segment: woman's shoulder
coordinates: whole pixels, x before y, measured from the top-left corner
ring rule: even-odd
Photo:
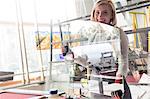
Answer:
[[[117,27],[120,32],[120,37],[124,42],[128,42],[128,38],[126,33],[124,32],[122,28],[116,26],[116,29]]]
[[[124,33],[123,29],[117,26],[113,26],[119,30],[121,36],[127,36],[125,32]]]
[[[117,26],[113,26],[116,28],[123,32],[123,29]]]

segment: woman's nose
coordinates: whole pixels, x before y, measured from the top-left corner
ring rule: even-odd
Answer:
[[[98,15],[99,18],[102,17],[102,13],[100,11]]]
[[[103,22],[105,21],[105,18],[101,16],[99,16],[98,19],[98,21]]]
[[[102,13],[99,13],[98,18],[100,20],[104,21],[104,17]]]

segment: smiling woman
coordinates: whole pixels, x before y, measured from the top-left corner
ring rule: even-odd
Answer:
[[[119,6],[111,8],[107,3],[96,6],[94,16],[96,20],[88,21],[90,18],[90,13],[92,9],[93,4],[98,0],[0,0],[0,90],[13,86],[28,85],[39,82],[40,84],[47,83],[44,90],[50,90],[49,81],[67,81],[67,86],[70,81],[76,80],[80,80],[81,77],[85,77],[87,72],[89,75],[92,67],[92,74],[105,74],[110,72],[110,75],[115,75],[117,71],[117,66],[122,67],[118,71],[124,75],[128,72],[126,69],[128,62],[122,62],[121,59],[124,58],[119,55],[123,52],[125,57],[123,61],[128,61],[126,56],[126,48],[122,48],[123,50],[120,49],[120,40],[122,45],[127,45],[122,43],[124,40],[120,39],[120,33],[124,35],[123,31],[117,27],[111,27],[115,25],[121,27],[124,31],[124,29],[129,30],[131,24],[128,24],[126,13],[125,11],[135,7],[141,7],[138,5],[145,7],[145,3],[149,4],[148,0],[130,0],[138,3],[134,4],[127,5],[129,0],[100,0],[101,1],[114,1],[110,4],[119,4],[118,1],[121,3]],[[67,57],[64,57],[61,51],[61,47],[66,41],[67,43],[68,51],[66,51]],[[142,67],[140,63],[137,69],[147,70],[147,69],[144,63],[144,58],[141,59]],[[112,22],[113,18],[113,10],[117,9],[116,15],[118,22]],[[77,67],[82,64],[81,68],[75,68],[71,65],[73,61],[77,63],[74,65]],[[59,89],[65,87],[64,84],[59,84]],[[129,75],[130,81],[135,82],[135,80]],[[87,43],[92,45],[78,47]],[[141,24],[145,22],[140,21],[138,25],[142,28]],[[77,22],[82,20],[87,21],[85,23]],[[147,35],[147,28],[143,30]],[[133,38],[129,38],[132,45]],[[102,71],[103,70],[107,70],[112,69],[108,72]],[[141,52],[140,57],[146,54],[142,53]],[[88,64],[90,68],[85,69]],[[135,76],[135,78],[139,78],[140,75]],[[118,17],[118,13],[123,15]],[[121,62],[126,64],[120,65],[119,65]],[[97,21],[97,24],[91,21]],[[118,40],[116,42],[112,41],[116,39]],[[10,73],[10,75],[6,75],[5,73]],[[145,12],[145,9],[140,11]],[[56,84],[51,86],[56,87]],[[125,2],[123,6],[120,5]],[[110,44],[109,42],[104,42],[110,40]],[[70,62],[63,62],[67,60]],[[73,88],[75,84],[71,85]],[[101,40],[101,43],[97,42]],[[126,68],[122,68],[123,65]],[[138,72],[134,72],[135,75]],[[138,1],[143,1],[141,2],[136,2]],[[141,19],[139,17],[137,20]],[[130,18],[130,23],[132,23]],[[83,27],[80,26],[84,24]],[[80,30],[82,32],[77,32]],[[108,48],[103,48],[105,46]],[[88,79],[90,77],[87,75]],[[117,23],[121,23],[121,25]]]

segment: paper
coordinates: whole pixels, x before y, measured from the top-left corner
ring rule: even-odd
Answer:
[[[99,64],[101,60],[101,57],[103,60],[104,58],[106,62],[104,64],[109,62],[106,61],[114,61],[109,58],[108,60],[108,58],[109,57],[114,58],[114,60],[118,58],[119,64],[120,66],[121,64],[121,60],[120,38],[120,31],[119,29],[112,26],[97,22],[89,21],[80,21],[79,23],[74,26],[75,25],[71,24],[71,33],[77,33],[79,34],[81,38],[87,38],[87,41],[83,42],[80,42],[80,46],[74,47],[72,48],[72,52],[73,50],[75,56],[78,56],[87,55],[88,59],[88,63],[89,62],[93,64]],[[102,57],[106,53],[111,53],[111,55],[110,55],[107,57],[106,56]]]
[[[146,84],[150,84],[150,76],[144,73],[143,73],[140,80],[139,79],[139,83]]]
[[[113,48],[111,44],[108,42],[109,43],[104,42],[106,43],[92,44],[93,45],[80,46],[72,48],[72,49],[75,54],[75,55],[79,56],[86,55],[88,56],[88,61],[92,62],[93,63],[97,63],[97,61],[100,61],[101,53],[108,52],[114,52]],[[116,53],[112,54],[114,55]]]
[[[123,91],[123,85],[121,84],[116,83],[110,84],[105,83],[107,82],[103,82],[103,86],[104,94],[103,92],[104,95],[111,96],[111,93],[112,91],[121,90]],[[96,80],[90,80],[89,83],[89,90],[90,92],[100,94],[99,92],[98,81]]]

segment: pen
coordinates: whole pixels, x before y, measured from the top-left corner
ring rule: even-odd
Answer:
[[[146,91],[139,97],[138,95],[138,99],[142,99],[142,97],[148,92]]]

